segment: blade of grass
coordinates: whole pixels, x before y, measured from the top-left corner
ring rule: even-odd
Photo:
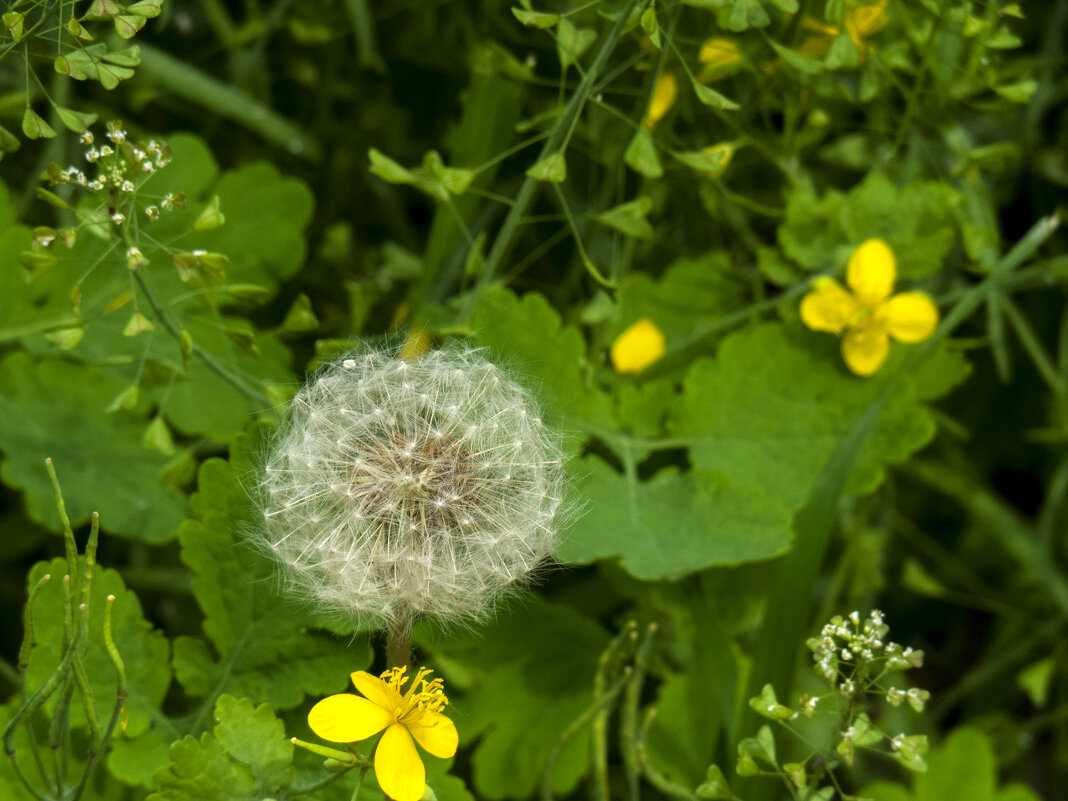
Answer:
[[[226,119],[234,121],[272,143],[297,156],[314,162],[321,158],[321,148],[318,142],[299,127],[279,115],[271,109],[227,84],[153,46],[142,43],[139,76],[150,78],[166,92]]]

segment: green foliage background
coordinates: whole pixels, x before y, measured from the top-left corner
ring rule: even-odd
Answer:
[[[104,644],[102,609],[113,594],[112,628],[129,684],[120,727],[80,797],[161,801],[354,797],[354,772],[326,784],[320,759],[292,746],[315,699],[345,690],[351,670],[385,668],[381,636],[349,629],[280,592],[274,569],[243,543],[263,443],[307,372],[363,339],[421,333],[483,345],[538,394],[546,418],[567,433],[572,508],[556,559],[536,588],[473,631],[416,627],[417,657],[445,678],[462,745],[453,762],[428,761],[428,782],[440,799],[707,797],[706,768],[718,763],[740,799],[823,797],[732,772],[738,744],[760,726],[745,701],[771,681],[785,703],[812,684],[803,643],[834,613],[882,608],[898,642],[925,650],[926,664],[911,680],[933,693],[925,716],[885,722],[930,736],[929,772],[911,777],[887,758],[858,759],[839,790],[879,800],[1026,801],[1068,785],[1068,536],[1068,333],[1065,239],[1057,214],[1068,179],[1064,60],[1068,3],[891,0],[878,7],[883,24],[857,31],[855,0],[600,0],[591,3],[230,0],[109,2],[6,0],[0,39],[0,591],[9,614],[0,639],[4,724],[64,658],[63,575],[73,568],[44,459],[52,458],[79,543],[97,511],[102,531],[82,661],[101,710],[115,702],[115,668]],[[889,362],[867,380],[845,369],[836,337],[804,328],[797,307],[813,276],[841,276],[852,250],[870,237],[883,238],[897,255],[899,286],[928,292],[943,314],[938,332],[923,345],[894,345]],[[120,118],[130,141],[166,141],[171,160],[128,196],[47,180],[69,166],[91,172],[79,134]],[[621,332],[646,317],[665,333],[666,354],[640,374],[618,374],[607,353]],[[77,700],[58,746],[67,776],[79,776],[92,734]],[[36,649],[18,665],[26,593],[49,572],[34,606]],[[31,799],[10,760],[0,758],[0,797]],[[659,79],[673,75],[678,95],[659,119],[647,115]],[[698,57],[707,39],[726,41],[737,53],[718,67]],[[32,746],[23,727],[9,741],[25,769]],[[169,194],[185,197],[153,223],[144,212]],[[48,736],[54,701],[33,716],[38,739]],[[370,774],[358,797],[382,797]]]

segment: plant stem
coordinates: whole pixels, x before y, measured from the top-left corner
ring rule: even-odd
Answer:
[[[411,637],[411,621],[405,621],[399,624],[390,627],[387,632],[387,642],[386,653],[387,667],[410,667],[412,654]]]
[[[638,0],[628,0],[594,60],[557,121],[552,134],[543,146],[536,163],[565,148],[583,107],[590,96],[597,78],[604,69]],[[481,295],[493,280],[510,252],[519,225],[532,200],[539,181],[528,176],[524,181],[516,198],[495,239],[476,284],[466,301],[461,314],[461,322],[470,319]]]

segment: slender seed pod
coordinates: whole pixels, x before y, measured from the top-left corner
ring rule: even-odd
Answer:
[[[499,598],[527,578],[551,553],[565,483],[559,437],[542,423],[530,393],[487,359],[483,350],[450,347],[407,360],[379,351],[348,355],[311,379],[295,398],[267,461],[262,489],[263,524],[255,537],[281,564],[290,589],[326,610],[339,612],[356,622],[405,629],[417,615],[432,615],[449,624],[485,618]]]

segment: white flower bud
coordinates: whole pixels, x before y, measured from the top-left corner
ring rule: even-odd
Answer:
[[[279,432],[266,466],[261,495],[264,523],[255,538],[281,563],[290,588],[325,609],[339,612],[354,621],[406,627],[417,614],[433,615],[448,623],[485,617],[497,599],[523,580],[551,554],[564,487],[562,455],[557,436],[542,427],[530,393],[485,359],[485,351],[450,347],[407,362],[380,351],[347,355],[310,380],[294,400],[289,419]]]

